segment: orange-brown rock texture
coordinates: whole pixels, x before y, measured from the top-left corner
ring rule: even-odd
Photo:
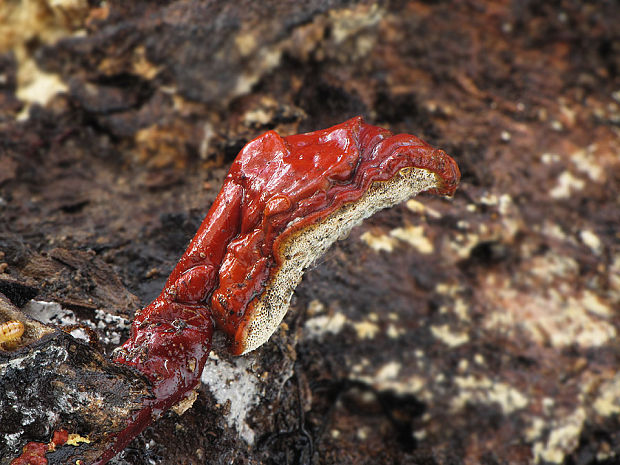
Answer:
[[[464,176],[453,200],[422,196],[375,216],[338,243],[303,278],[284,323],[268,343],[249,355],[233,358],[217,343],[193,406],[166,413],[111,463],[270,464],[611,464],[620,459],[620,173],[620,7],[616,1],[360,1],[316,0],[300,2],[9,0],[0,4],[0,292],[25,313],[48,324],[82,324],[99,332],[99,348],[108,353],[127,337],[133,313],[155,297],[213,201],[231,161],[245,142],[272,128],[285,135],[324,128],[358,115],[393,132],[413,133],[454,156]],[[33,411],[7,383],[0,385],[2,465],[18,454],[26,440],[47,442],[66,418]],[[74,443],[47,455],[50,463],[64,463],[63,448],[89,446],[75,437]],[[86,425],[72,424],[83,440]]]

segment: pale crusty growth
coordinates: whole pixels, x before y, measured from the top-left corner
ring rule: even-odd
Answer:
[[[250,352],[265,343],[277,328],[287,312],[293,291],[300,281],[306,268],[322,255],[340,237],[346,236],[349,231],[363,220],[380,210],[400,203],[422,192],[440,186],[440,181],[436,175],[430,171],[417,168],[403,168],[397,175],[386,181],[373,183],[369,190],[357,201],[345,205],[318,223],[292,234],[281,247],[280,252],[283,258],[282,266],[277,271],[268,284],[265,291],[258,299],[253,308],[253,315],[248,325],[239,330],[246,334],[241,339],[244,343],[243,354]]]

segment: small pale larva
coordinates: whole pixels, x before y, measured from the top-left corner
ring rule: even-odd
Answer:
[[[24,331],[24,326],[22,322],[16,320],[12,320],[7,322],[0,324],[0,344],[15,341],[23,335]]]

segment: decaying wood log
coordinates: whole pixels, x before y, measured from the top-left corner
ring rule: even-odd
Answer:
[[[483,2],[366,1],[254,2],[37,1],[0,3],[0,228],[0,289],[19,310],[52,325],[81,324],[96,330],[106,355],[127,336],[134,312],[155,298],[215,197],[234,156],[246,142],[272,128],[283,136],[327,127],[357,115],[394,132],[412,132],[454,156],[463,172],[461,187],[452,201],[425,198],[379,214],[329,251],[297,288],[284,324],[260,350],[233,360],[217,339],[194,404],[181,416],[171,411],[130,445],[116,463],[455,463],[588,463],[611,461],[620,453],[618,349],[620,295],[619,196],[620,47],[617,34],[620,12],[615,2]],[[31,438],[48,444],[55,439],[48,430]]]

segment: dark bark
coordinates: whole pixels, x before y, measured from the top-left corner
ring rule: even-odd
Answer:
[[[395,132],[412,132],[455,157],[464,176],[453,201],[427,197],[379,214],[334,247],[300,284],[283,328],[265,346],[247,357],[235,359],[218,349],[193,407],[180,417],[172,411],[133,442],[116,463],[394,463],[528,463],[533,461],[583,464],[612,459],[619,451],[620,382],[617,334],[620,324],[620,164],[618,135],[620,120],[620,9],[615,2],[327,2],[109,2],[72,8],[44,7],[36,25],[12,26],[11,34],[0,34],[0,239],[0,290],[19,308],[32,299],[61,304],[63,311],[55,323],[79,322],[97,328],[106,353],[126,337],[133,312],[154,298],[214,199],[229,164],[245,142],[270,128],[286,134],[325,128],[358,114]],[[25,101],[27,59],[58,78],[68,90],[43,104]],[[17,451],[27,439],[48,442],[54,429],[77,426],[60,418],[20,438]],[[95,371],[107,363],[93,348],[82,352],[92,358]],[[48,341],[83,348],[58,331]],[[17,433],[22,419],[1,425]]]

